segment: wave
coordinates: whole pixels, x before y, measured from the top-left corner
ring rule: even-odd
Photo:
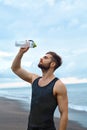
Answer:
[[[83,111],[87,112],[87,106],[83,106],[79,105],[69,104],[69,108],[74,110]]]

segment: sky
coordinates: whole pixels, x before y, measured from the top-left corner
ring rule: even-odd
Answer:
[[[11,70],[11,65],[14,58],[18,52],[19,48],[15,46],[15,41],[19,41],[28,39],[32,39],[37,43],[37,47],[33,49],[31,49],[25,54],[24,55],[22,61],[22,66],[29,71],[31,71],[35,73],[41,74],[41,72],[37,66],[39,60],[46,52],[50,51],[54,51],[62,57],[63,62],[62,66],[58,69],[56,70],[55,75],[62,79],[64,82],[69,83],[87,82],[87,0],[34,0],[36,1],[28,0],[0,0],[0,78],[6,79],[10,79],[19,78],[15,76]]]

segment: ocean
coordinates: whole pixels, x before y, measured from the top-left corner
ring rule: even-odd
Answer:
[[[87,83],[80,83],[76,84],[66,84],[67,92],[68,92],[69,106],[68,104],[69,110],[69,120],[72,120],[77,122],[81,124],[82,126],[87,127]],[[31,98],[31,94],[32,92],[30,84],[25,84],[27,83],[23,84],[21,81],[11,80],[12,79],[8,80],[4,80],[0,79],[1,83],[0,81],[0,97],[4,97],[6,98],[20,101],[23,105],[22,105],[28,112],[30,108]],[[54,116],[59,117],[58,107],[55,112]],[[22,83],[22,87],[21,85]]]

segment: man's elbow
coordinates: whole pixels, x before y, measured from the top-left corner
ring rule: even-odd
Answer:
[[[15,66],[11,66],[11,69],[16,75],[18,68],[14,67]]]
[[[11,66],[11,69],[14,73],[16,71],[15,67]]]

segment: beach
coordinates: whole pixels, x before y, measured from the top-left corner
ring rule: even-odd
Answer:
[[[27,129],[28,118],[29,112],[23,108],[23,104],[17,100],[15,100],[4,98],[0,98],[0,130],[27,130]],[[67,130],[86,130],[87,128],[82,127],[79,123],[72,121],[68,121],[68,123]],[[56,128],[57,130],[59,129],[57,128],[58,126],[59,119],[57,118],[54,119]]]

